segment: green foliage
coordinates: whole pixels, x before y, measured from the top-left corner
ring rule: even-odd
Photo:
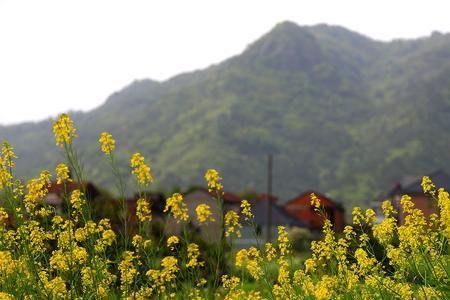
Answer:
[[[404,175],[426,174],[450,160],[448,133],[450,128],[450,35],[438,35],[416,40],[402,40],[385,43],[377,42],[343,28],[323,25],[302,27],[287,22],[278,25],[240,55],[204,70],[181,75],[160,83],[148,80],[137,81],[110,96],[106,103],[93,111],[73,115],[81,136],[77,141],[88,178],[106,187],[112,187],[112,177],[106,165],[98,163],[100,154],[95,142],[102,131],[110,131],[119,142],[117,149],[118,161],[127,162],[132,149],[140,149],[149,160],[156,178],[155,186],[169,190],[175,186],[182,188],[201,183],[201,175],[209,167],[215,167],[223,174],[225,187],[230,190],[240,191],[250,187],[260,191],[265,189],[266,153],[275,153],[274,192],[285,200],[310,187],[330,194],[348,205],[364,204],[371,200],[375,190],[380,196]],[[56,153],[51,132],[51,120],[0,128],[0,140],[10,139],[21,159],[17,167],[19,176],[32,177],[43,167],[52,168],[63,159]],[[129,181],[127,193],[131,194],[136,189]]]

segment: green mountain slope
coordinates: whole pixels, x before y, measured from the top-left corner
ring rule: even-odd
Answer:
[[[117,153],[121,160],[124,173],[128,172],[128,159],[133,151],[141,151],[153,167],[155,186],[168,188],[203,183],[203,172],[211,166],[220,170],[227,189],[239,191],[249,187],[265,190],[266,154],[275,154],[274,192],[285,200],[310,187],[328,193],[347,204],[364,203],[382,194],[399,178],[406,174],[422,175],[436,168],[445,168],[450,160],[450,36],[439,34],[416,40],[400,40],[387,43],[378,42],[340,27],[322,25],[302,27],[290,22],[284,22],[252,44],[241,54],[204,70],[180,75],[164,82],[147,80],[137,81],[110,96],[103,106],[87,113],[73,113],[79,135],[76,142],[89,178],[105,186],[113,186],[109,170],[98,150],[98,136],[103,131],[110,131],[118,141]],[[0,128],[0,139],[6,138],[13,143],[20,158],[17,171],[20,176],[34,176],[42,167],[53,168],[62,158],[52,138],[51,120]]]

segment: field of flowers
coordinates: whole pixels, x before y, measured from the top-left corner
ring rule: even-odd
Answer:
[[[240,213],[223,210],[221,178],[217,171],[210,169],[204,175],[209,188],[221,208],[221,213],[214,215],[205,203],[196,208],[197,221],[205,227],[213,221],[221,224],[220,242],[208,245],[193,240],[187,226],[189,215],[181,194],[176,193],[167,199],[165,212],[184,228],[179,235],[156,237],[151,235],[152,217],[151,206],[145,194],[152,181],[151,170],[140,153],[135,153],[130,160],[130,169],[141,197],[137,203],[138,228],[136,234],[130,235],[127,226],[128,220],[123,182],[114,157],[115,141],[109,133],[102,133],[99,139],[100,147],[116,176],[122,207],[121,219],[124,230],[114,231],[108,219],[94,221],[86,193],[82,188],[65,194],[67,214],[56,215],[54,208],[41,200],[46,198],[51,181],[51,172],[46,170],[25,184],[14,178],[15,155],[12,146],[5,141],[2,145],[0,160],[0,194],[2,206],[0,210],[0,299],[221,299],[450,299],[450,261],[448,241],[450,234],[450,196],[445,190],[436,188],[426,176],[421,185],[434,201],[439,213],[425,219],[421,210],[415,208],[411,198],[405,195],[401,200],[402,210],[408,214],[403,225],[397,225],[396,212],[392,204],[386,200],[382,205],[384,217],[379,220],[372,209],[353,208],[353,221],[339,236],[334,232],[330,222],[325,220],[322,240],[312,242],[310,256],[299,266],[291,248],[287,231],[281,225],[278,229],[278,242],[262,244],[259,240],[255,246],[234,252],[231,247],[234,237],[239,236],[243,221],[253,225],[253,215],[249,201],[242,200]],[[65,155],[67,161],[57,166],[54,175],[57,181],[64,185],[70,181],[84,182],[82,168],[72,143],[77,134],[72,121],[66,114],[62,114],[53,125],[56,144]],[[317,213],[327,218],[318,199],[312,196],[311,203]]]

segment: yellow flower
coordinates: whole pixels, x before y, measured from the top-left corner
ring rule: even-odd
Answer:
[[[69,168],[66,164],[62,163],[60,164],[58,164],[56,168],[57,184],[61,184],[61,183],[66,181],[68,182],[72,181],[70,178],[70,172]]]
[[[243,267],[248,258],[247,255],[247,250],[245,249],[241,249],[236,253],[235,264],[238,267]]]
[[[115,146],[115,141],[112,136],[112,135],[106,132],[103,132],[100,137],[99,140],[99,141],[101,144],[101,149],[106,155],[110,155],[113,150],[114,152]]]
[[[43,170],[38,178],[32,179],[28,182],[27,186],[28,192],[25,196],[24,201],[26,211],[31,214],[34,210],[37,205],[38,201],[45,198],[47,194],[49,186],[51,185],[50,178],[51,175],[49,171]]]
[[[278,245],[280,252],[281,256],[284,256],[290,253],[290,244],[287,233],[284,226],[278,226]]]
[[[308,273],[314,272],[316,269],[316,264],[314,259],[312,259],[310,258],[306,260],[304,264],[305,264],[305,272]]]
[[[225,218],[225,224],[227,228],[225,233],[228,238],[232,234],[230,233],[234,233],[238,236],[236,237],[241,237],[241,233],[240,230],[242,226],[239,222],[239,215],[234,211],[231,210],[226,213]]]
[[[243,249],[239,250],[236,254],[236,261],[235,265],[241,268],[245,266],[249,272],[251,276],[257,280],[262,276],[263,272],[260,265],[262,260],[260,253],[258,249],[254,247],[250,247],[249,250]]]
[[[0,224],[6,224],[6,220],[7,221],[9,217],[7,212],[6,211],[3,207],[0,207]]]
[[[212,214],[210,210],[210,206],[205,204],[201,204],[196,207],[197,218],[199,223],[204,223],[208,221],[208,217],[209,219],[209,221],[213,222],[216,220],[211,216]]]
[[[242,210],[242,214],[245,216],[245,220],[248,220],[253,218],[253,213],[252,215],[250,203],[246,200],[242,200],[241,204],[240,206]]]
[[[54,121],[53,129],[57,146],[63,147],[63,146],[71,143],[72,138],[77,137],[75,128],[73,126],[73,122],[67,114],[61,114],[55,122]]]
[[[2,149],[0,157],[0,167],[4,166],[4,167],[9,169],[14,167],[15,166],[14,159],[18,157],[14,154],[14,148],[9,144],[10,143],[6,141],[2,143]]]
[[[205,176],[204,176],[207,182],[209,189],[210,192],[214,190],[219,191],[223,188],[222,184],[220,182],[222,179],[219,175],[218,171],[214,169],[208,169],[205,174]]]
[[[177,236],[170,236],[167,240],[167,246],[172,250],[176,249],[174,245],[178,244],[180,240],[179,239]]]
[[[131,157],[130,164],[130,165],[132,169],[132,174],[136,174],[139,183],[142,184],[147,184],[152,183],[153,179],[151,175],[151,171],[150,167],[146,164],[145,163],[145,159],[140,153],[136,153]]]
[[[311,206],[312,206],[316,209],[318,209],[320,206],[320,201],[317,196],[313,193],[311,193]]]
[[[370,208],[366,210],[365,215],[365,222],[368,224],[373,224],[376,220],[376,214],[374,210]]]
[[[138,272],[135,267],[133,262],[135,258],[134,253],[131,251],[125,251],[124,256],[124,257],[120,263],[119,262],[118,268],[120,272],[120,278],[122,289],[128,290],[128,286],[132,284]]]
[[[82,208],[85,203],[85,200],[83,199],[84,195],[83,194],[80,190],[76,189],[71,193],[70,202],[75,212],[79,212],[81,213]]]
[[[431,180],[428,176],[423,176],[422,180],[421,185],[423,189],[424,193],[432,192],[433,193],[435,186]]]
[[[270,243],[266,243],[265,247],[266,257],[268,261],[272,261],[276,256],[276,250],[274,246]]]
[[[183,198],[181,194],[177,193],[175,193],[171,197],[167,199],[166,204],[164,211],[164,212],[168,212],[171,213],[178,223],[181,221],[187,221],[188,219],[188,209],[186,205],[183,201]]]
[[[358,248],[355,252],[355,257],[357,261],[358,267],[358,271],[360,275],[364,275],[368,272],[376,265],[377,261],[375,258],[370,258],[365,250],[361,248]]]
[[[203,266],[204,262],[198,262],[198,258],[200,254],[199,246],[198,245],[194,243],[190,243],[189,245],[188,243],[187,253],[188,251],[188,262],[186,265],[187,268],[194,267],[199,266],[197,265]]]
[[[143,198],[139,198],[137,201],[137,206],[136,215],[139,221],[142,222],[149,221],[149,223],[152,219],[151,209],[149,204],[147,200]]]
[[[132,245],[136,248],[138,248],[141,244],[143,240],[142,236],[137,234],[133,236],[132,241]]]

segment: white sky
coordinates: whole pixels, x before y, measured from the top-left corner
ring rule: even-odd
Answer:
[[[434,30],[450,33],[450,1],[380,0],[376,1],[350,0],[271,1],[265,0],[190,1],[154,0],[141,1],[131,0],[116,1],[112,0],[0,0],[0,124],[11,124],[29,120],[39,120],[70,109],[87,110],[100,105],[113,92],[118,90],[135,79],[149,78],[163,80],[179,73],[205,67],[239,53],[250,43],[272,28],[278,22],[290,20],[302,25],[324,23],[341,25],[377,39],[410,38],[428,35]]]

